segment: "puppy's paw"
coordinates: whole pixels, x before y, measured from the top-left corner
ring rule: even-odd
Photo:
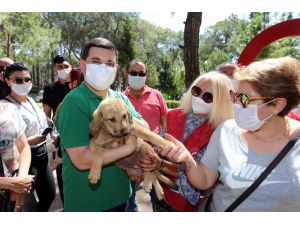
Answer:
[[[97,184],[100,179],[100,173],[98,172],[94,172],[90,171],[88,178],[90,182],[90,183],[95,184]]]
[[[163,192],[158,194],[157,193],[157,197],[160,202],[164,197],[164,193]]]
[[[152,188],[152,183],[145,183],[144,182],[143,189],[146,193],[150,193],[150,192]]]

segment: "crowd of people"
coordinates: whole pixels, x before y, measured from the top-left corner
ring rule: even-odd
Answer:
[[[126,104],[134,120],[153,132],[162,136],[173,144],[162,146],[151,145],[155,151],[140,159],[137,165],[143,171],[159,171],[175,183],[178,189],[162,184],[165,199],[159,201],[155,192],[150,192],[152,208],[154,212],[229,211],[300,211],[300,156],[300,118],[296,110],[300,100],[300,61],[291,57],[285,57],[261,60],[242,67],[231,63],[223,63],[213,71],[198,76],[184,94],[178,108],[169,110],[160,91],[146,85],[149,75],[146,63],[138,59],[132,59],[125,68],[125,80],[128,85],[123,94],[110,88],[116,78],[118,67],[118,52],[116,46],[107,39],[98,37],[87,42],[81,51],[79,68],[74,68],[63,56],[58,55],[53,58],[53,72],[57,74],[58,80],[45,86],[43,98],[43,110],[38,108],[34,100],[29,96],[32,86],[32,79],[28,69],[23,63],[16,63],[8,58],[0,59],[0,194],[0,207],[2,211],[28,211],[29,197],[34,190],[38,198],[35,211],[45,212],[49,210],[55,196],[55,183],[45,142],[51,140],[57,150],[53,154],[52,158],[63,158],[55,167],[60,194],[65,212],[138,212],[135,193],[143,178],[143,174],[136,175],[129,170],[124,171],[113,163],[136,152],[137,137],[130,135],[125,138],[125,144],[103,150],[103,168],[101,174],[101,181],[96,184],[89,183],[88,176],[92,161],[92,156],[89,146],[91,137],[90,126],[94,112],[104,98],[118,98]],[[4,202],[11,203],[10,208],[4,207]]]

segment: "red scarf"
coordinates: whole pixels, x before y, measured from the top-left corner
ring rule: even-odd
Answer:
[[[207,145],[212,134],[214,130],[210,125],[206,122],[197,128],[187,137],[184,142],[183,139],[185,129],[186,119],[186,114],[180,109],[175,109],[169,111],[167,115],[167,132],[183,143],[187,149],[191,152],[195,157],[199,150],[203,149]],[[179,194],[180,193],[175,192],[164,186],[163,185],[163,189],[165,194],[165,198],[168,204],[179,211],[187,212],[191,211],[195,211],[195,206],[192,205]],[[176,180],[172,177],[168,177],[174,181]]]

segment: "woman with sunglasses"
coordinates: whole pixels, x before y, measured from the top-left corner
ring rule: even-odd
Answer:
[[[13,211],[21,211],[24,205],[26,196],[30,191],[33,180],[33,176],[28,174],[31,158],[30,148],[26,139],[25,133],[25,124],[18,110],[14,105],[0,101],[0,212]],[[3,202],[5,198],[15,203],[10,204],[11,208],[9,208],[9,204],[4,208]],[[10,190],[9,194],[4,190]],[[15,174],[18,176],[13,176]]]
[[[185,94],[180,106],[178,109],[170,110],[167,115],[167,127],[166,132],[174,136],[183,143],[189,153],[198,162],[200,162],[210,138],[215,128],[222,122],[233,117],[233,110],[229,92],[231,89],[231,83],[229,77],[217,72],[211,72],[201,75],[195,79],[191,86]],[[176,190],[172,190],[166,186],[163,186],[165,197],[165,201],[158,202],[155,207],[155,211],[195,211],[198,206],[202,204],[208,192],[197,190],[190,186],[185,175],[183,167],[161,158],[156,155],[150,156],[150,160],[144,160],[141,165],[147,172],[155,169],[159,170],[169,176],[179,187],[179,192]]]
[[[38,211],[48,211],[55,196],[55,186],[53,174],[50,168],[46,144],[46,134],[42,134],[43,132],[48,126],[47,118],[44,112],[38,108],[34,100],[28,96],[28,94],[32,87],[32,81],[31,76],[27,68],[22,63],[15,63],[5,68],[4,75],[7,84],[11,89],[11,94],[1,101],[11,102],[17,107],[21,114],[26,125],[25,134],[28,142],[31,148],[31,157],[32,155],[30,170],[32,174],[36,174],[35,190],[38,196]]]
[[[240,82],[237,93],[231,93],[234,104],[235,115],[233,120],[226,121],[218,127],[212,136],[206,152],[200,164],[197,164],[191,155],[180,142],[168,135],[165,136],[178,146],[174,148],[159,148],[160,153],[172,161],[179,162],[185,165],[185,171],[191,184],[201,190],[206,189],[217,182],[209,208],[212,211],[230,211],[229,206],[247,190],[282,150],[293,137],[298,138],[300,126],[299,122],[288,117],[289,112],[298,105],[300,98],[300,61],[289,57],[269,59],[253,63],[248,66],[237,71],[234,76]],[[295,144],[287,154],[255,190],[233,210],[238,211],[300,211],[300,142],[297,138]]]

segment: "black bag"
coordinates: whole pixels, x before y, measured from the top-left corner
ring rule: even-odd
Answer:
[[[14,211],[14,203],[10,201],[10,191],[6,189],[0,189],[0,212],[10,212]],[[2,159],[1,152],[0,154],[0,177],[4,177],[4,171]]]
[[[1,190],[0,193],[0,212],[12,212],[14,211],[14,207],[15,203],[10,201],[9,198],[10,200],[10,191],[8,190]]]
[[[154,207],[154,212],[179,212],[171,206],[163,199],[164,200],[158,201],[157,202]]]
[[[6,189],[0,189],[0,212],[14,212],[15,204],[15,202],[10,201],[10,197],[11,193],[10,190]],[[25,200],[24,205],[21,211],[24,212],[36,212],[37,210],[37,202],[35,198],[34,193],[35,179],[34,182],[32,185],[30,193],[27,195]],[[0,177],[4,177],[4,171],[3,167],[1,153],[0,154]],[[14,175],[17,174],[17,169],[14,173]],[[36,174],[34,174],[35,176],[36,178]]]

